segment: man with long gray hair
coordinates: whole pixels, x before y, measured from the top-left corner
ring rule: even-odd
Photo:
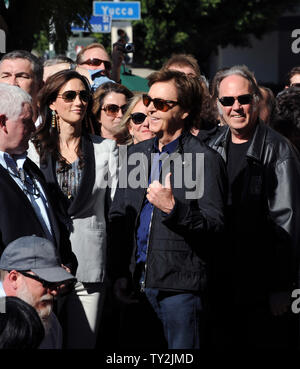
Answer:
[[[300,218],[300,163],[297,154],[289,141],[262,122],[259,118],[259,106],[262,96],[254,76],[246,66],[234,66],[219,72],[214,84],[213,96],[216,100],[219,113],[227,127],[211,139],[210,146],[220,153],[226,162],[229,182],[229,193],[227,207],[227,236],[223,245],[224,255],[219,258],[221,280],[223,285],[226,280],[223,299],[218,295],[218,300],[223,302],[222,307],[223,316],[220,324],[224,324],[224,312],[226,307],[228,325],[224,330],[226,337],[223,342],[244,348],[258,348],[291,347],[295,342],[290,343],[295,337],[292,326],[295,316],[291,313],[290,304],[291,294],[297,280],[298,257],[300,236],[299,222]]]

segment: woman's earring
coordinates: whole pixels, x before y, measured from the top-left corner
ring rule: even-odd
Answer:
[[[59,117],[60,116],[56,115],[56,120],[58,135],[60,132],[60,126]]]
[[[52,112],[52,116],[51,125],[54,130],[56,127],[56,122],[57,124],[56,119],[56,113],[53,109]]]

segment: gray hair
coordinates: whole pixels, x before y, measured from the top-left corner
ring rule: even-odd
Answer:
[[[213,99],[217,100],[219,96],[219,90],[221,82],[227,77],[233,75],[237,75],[242,77],[249,81],[252,92],[254,96],[254,110],[256,110],[260,101],[262,98],[262,94],[259,88],[256,80],[254,74],[250,71],[246,65],[236,65],[229,68],[225,68],[217,73],[214,79],[213,89],[212,94]],[[220,109],[219,102],[217,102],[218,109],[220,114],[222,114],[222,109]]]
[[[32,99],[30,95],[25,91],[17,86],[11,85],[4,83],[0,83],[0,114],[4,114],[7,118],[12,120],[17,119],[22,112],[23,106],[25,103],[32,104]]]
[[[3,56],[0,62],[0,66],[4,60],[17,59],[24,59],[28,60],[31,64],[32,69],[34,76],[35,79],[38,84],[41,84],[43,80],[43,64],[41,60],[31,53],[25,50],[15,50],[8,53]]]

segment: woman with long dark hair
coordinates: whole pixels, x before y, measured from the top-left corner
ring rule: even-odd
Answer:
[[[33,141],[36,151],[28,154],[32,157],[39,153],[38,162],[57,201],[58,213],[63,219],[70,234],[72,249],[78,259],[78,267],[76,275],[78,281],[73,292],[67,297],[62,310],[64,314],[62,321],[66,348],[94,348],[102,310],[103,298],[105,289],[107,237],[106,232],[106,217],[109,200],[113,193],[114,184],[116,180],[117,154],[117,147],[115,141],[90,134],[92,130],[92,100],[89,83],[85,77],[74,71],[64,70],[49,77],[39,95],[39,105],[42,118],[42,124],[36,132]]]

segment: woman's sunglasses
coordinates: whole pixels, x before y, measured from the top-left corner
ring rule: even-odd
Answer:
[[[103,63],[105,67],[106,70],[110,70],[111,68],[111,63],[112,62],[103,60],[96,58],[90,58],[85,61],[81,62],[80,65],[85,64],[93,66],[99,66]]]
[[[56,97],[60,97],[66,102],[73,102],[76,98],[77,95],[79,95],[80,100],[84,102],[88,102],[90,98],[90,94],[89,91],[85,90],[76,91],[72,90],[68,90],[70,91],[65,91],[64,93],[56,95],[58,96]]]
[[[235,100],[238,100],[239,104],[242,105],[246,105],[251,103],[253,96],[254,95],[248,94],[243,94],[245,95],[240,95],[236,97],[230,96],[224,96],[218,99],[223,106],[231,106],[234,104]]]
[[[116,116],[119,112],[120,108],[122,112],[123,115],[127,109],[127,104],[120,106],[119,106],[115,104],[109,104],[105,106],[100,110],[104,110],[108,116]]]
[[[166,112],[171,109],[176,105],[178,105],[178,102],[176,101],[160,99],[161,98],[156,98],[152,99],[149,95],[145,94],[142,95],[143,103],[147,108],[149,106],[152,101],[154,106],[157,110],[159,110],[165,112]]]
[[[134,124],[142,124],[145,120],[147,116],[146,114],[139,112],[137,112],[132,114],[131,113],[130,117]]]

